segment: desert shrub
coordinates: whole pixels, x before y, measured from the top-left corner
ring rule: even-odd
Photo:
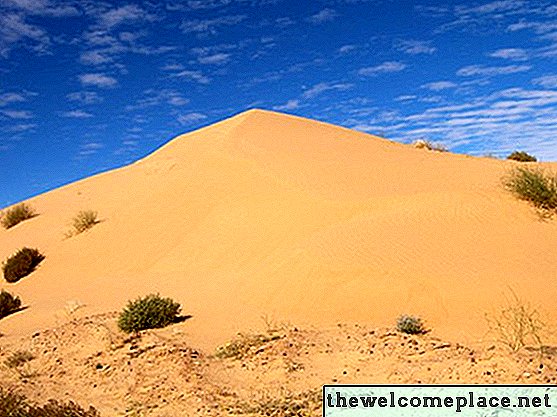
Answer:
[[[74,234],[78,234],[83,232],[91,228],[99,222],[97,215],[97,212],[90,210],[86,210],[84,211],[80,211],[73,219],[73,224],[72,222],[73,230]]]
[[[28,351],[22,350],[18,350],[9,355],[8,358],[4,361],[5,365],[9,368],[16,368],[34,359],[34,356]]]
[[[176,321],[180,312],[181,306],[169,298],[163,298],[157,294],[150,294],[143,298],[139,298],[133,301],[129,301],[127,305],[120,314],[118,321],[119,328],[125,332],[130,333],[135,333],[145,329],[160,328],[164,327]]]
[[[44,406],[37,406],[29,404],[25,396],[21,395],[9,390],[5,390],[0,387],[0,416],[13,417],[101,417],[95,408],[91,407],[87,410],[82,408],[74,402],[63,403],[53,400],[49,400]]]
[[[443,152],[447,152],[448,150],[445,145],[444,145],[440,143],[436,143],[429,141],[421,139],[420,139],[413,142],[413,146],[418,149],[425,149],[433,151]]]
[[[520,162],[536,162],[537,158],[523,151],[515,151],[510,154],[507,157],[508,160],[512,160]]]
[[[251,334],[239,333],[235,339],[221,346],[217,347],[215,354],[215,356],[222,359],[226,358],[241,359],[248,355],[251,352],[253,352],[266,343],[280,338],[282,336],[275,334]]]
[[[4,211],[1,220],[2,226],[7,229],[12,227],[23,221],[31,218],[36,215],[35,211],[28,204],[22,203]]]
[[[499,313],[492,315],[485,315],[491,332],[496,334],[500,342],[506,345],[513,351],[518,351],[529,343],[533,343],[541,349],[542,345],[541,334],[546,326],[544,322],[540,317],[539,312],[528,304],[519,299],[516,294],[512,293],[512,298],[507,300],[507,305],[503,307]]]
[[[21,301],[18,297],[13,295],[6,291],[2,290],[0,293],[0,319],[12,313],[17,311],[21,306]]]
[[[8,258],[2,266],[5,280],[10,283],[16,282],[31,273],[45,257],[36,249],[32,249],[24,247]]]
[[[508,190],[521,199],[531,202],[535,207],[546,210],[552,210],[557,208],[557,176],[547,174],[539,168],[530,168],[516,167],[504,180],[504,184]]]
[[[427,332],[424,325],[422,321],[419,317],[406,315],[401,315],[397,320],[397,330],[404,333],[409,334],[423,334]]]
[[[254,415],[276,417],[306,417],[318,415],[322,405],[322,395],[321,390],[315,390],[298,393],[289,392],[284,390],[279,390],[282,392],[276,393],[264,392],[263,395],[254,394],[250,401],[239,401],[227,407],[227,411],[232,415],[241,415],[245,414]]]

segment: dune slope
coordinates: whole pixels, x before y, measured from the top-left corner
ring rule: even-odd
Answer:
[[[82,180],[29,200],[41,215],[7,230],[0,230],[0,259],[22,246],[39,247],[47,258],[34,273],[15,284],[1,283],[1,287],[19,295],[29,308],[0,321],[0,331],[10,336],[29,332],[65,319],[68,303],[84,304],[83,315],[120,309],[128,299],[154,292],[176,298],[193,317],[183,327],[196,344],[208,347],[227,339],[236,331],[259,323],[261,316],[298,323],[325,324],[350,321],[380,325],[391,324],[400,313],[420,314],[434,330],[446,337],[475,340],[486,335],[485,314],[497,311],[513,292],[540,310],[549,323],[557,320],[557,263],[552,253],[557,245],[557,220],[541,221],[528,204],[516,200],[501,187],[501,178],[514,164],[510,162],[425,151],[335,126],[256,109],[177,138],[144,159],[126,167]],[[77,210],[96,209],[103,221],[88,232],[68,239],[63,236]]]

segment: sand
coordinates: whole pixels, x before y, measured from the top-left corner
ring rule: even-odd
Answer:
[[[400,314],[420,315],[431,329],[446,340],[470,343],[492,339],[485,316],[499,311],[513,292],[526,303],[538,309],[550,327],[545,336],[548,343],[557,340],[550,330],[557,317],[557,265],[554,251],[557,246],[557,220],[542,220],[527,203],[517,200],[501,186],[501,178],[517,163],[429,151],[323,123],[266,111],[252,110],[205,128],[180,136],[134,164],[73,183],[28,200],[39,215],[8,230],[0,230],[0,260],[23,246],[39,248],[47,257],[35,272],[15,284],[0,283],[1,287],[20,296],[27,308],[0,321],[2,339],[13,340],[68,321],[68,315],[83,316],[120,310],[128,300],[154,292],[177,299],[192,318],[179,326],[190,346],[211,350],[238,332],[261,324],[261,317],[310,326],[332,326],[338,322],[391,327]],[[77,211],[89,209],[97,211],[102,222],[84,233],[67,239],[64,235]],[[83,305],[77,312],[67,313],[77,305]],[[556,164],[545,164],[548,169],[557,170]]]

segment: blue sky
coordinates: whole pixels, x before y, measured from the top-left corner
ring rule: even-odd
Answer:
[[[146,155],[175,136],[254,107],[286,112],[350,127],[406,143],[420,138],[441,142],[457,153],[505,155],[516,149],[526,150],[544,160],[557,160],[557,4],[553,1],[500,0],[451,2],[368,0],[188,0],[103,2],[87,0],[0,0],[0,207],[91,174],[126,164]]]

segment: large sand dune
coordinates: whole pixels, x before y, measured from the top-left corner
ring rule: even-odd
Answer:
[[[176,299],[193,318],[183,325],[192,342],[204,347],[225,341],[236,331],[259,323],[262,314],[277,320],[324,325],[351,321],[374,325],[389,325],[402,313],[419,314],[435,332],[452,339],[476,340],[486,336],[485,314],[499,310],[512,291],[539,309],[549,323],[557,320],[557,220],[542,221],[528,204],[518,201],[501,187],[501,177],[513,166],[512,162],[425,151],[335,126],[271,112],[254,110],[180,137],[132,165],[86,179],[39,196],[28,201],[41,214],[8,230],[0,230],[0,259],[4,259],[21,246],[38,247],[47,257],[36,271],[16,284],[0,284],[20,297],[29,308],[0,321],[0,331],[8,336],[30,332],[61,320],[66,303],[76,301],[87,305],[82,311],[87,314],[121,309],[128,299],[156,291]],[[103,221],[88,232],[68,239],[63,238],[73,216],[81,209],[96,209]]]

